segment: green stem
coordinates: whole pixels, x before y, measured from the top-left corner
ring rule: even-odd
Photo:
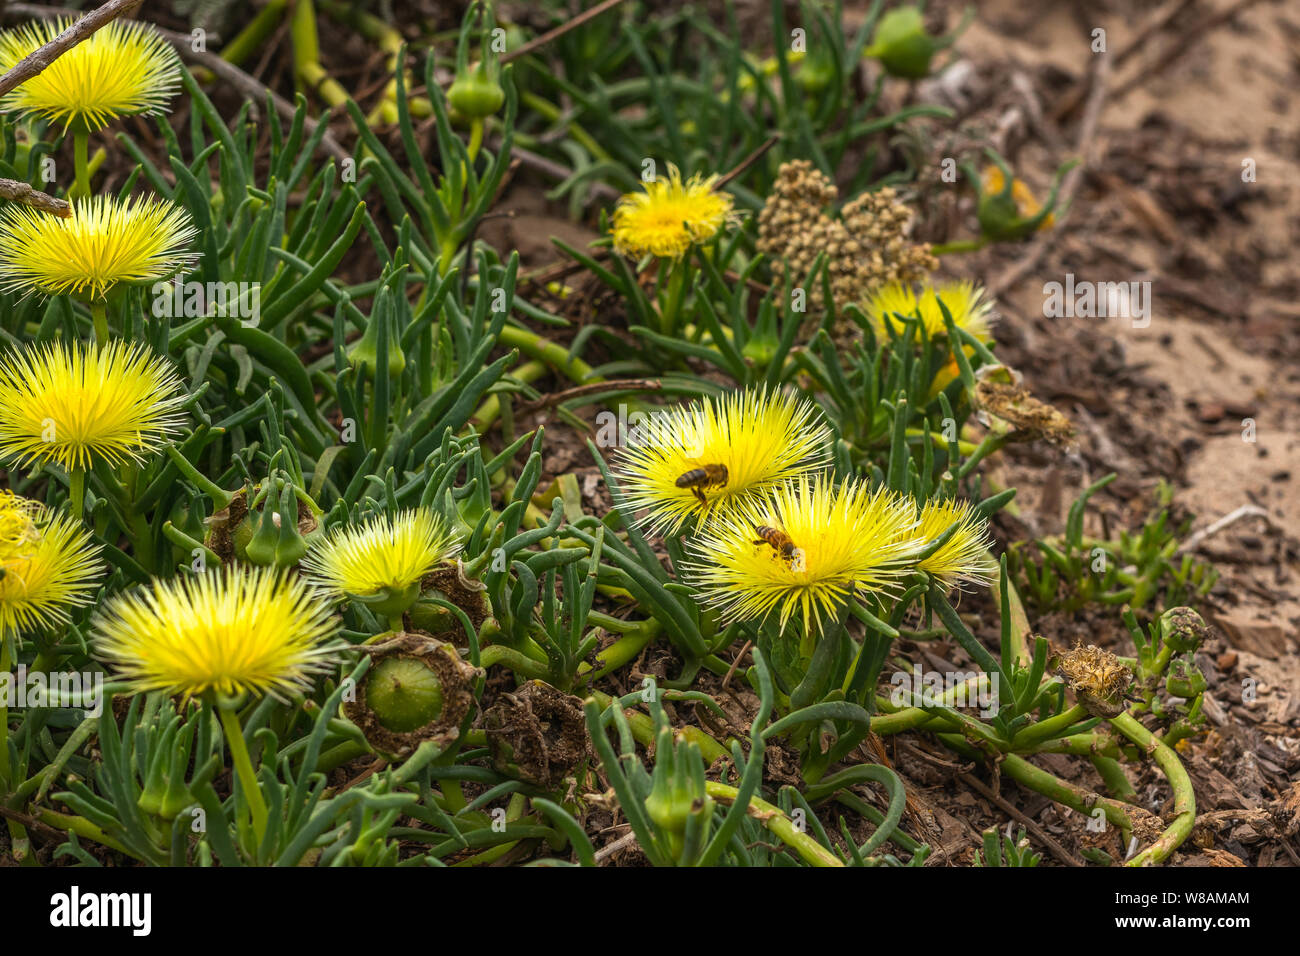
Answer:
[[[1059,714],[1026,727],[1016,734],[1012,740],[1012,749],[1020,750],[1061,735],[1070,727],[1088,717],[1088,711],[1083,705],[1077,704]]]
[[[8,695],[0,703],[0,795],[8,792],[11,771],[8,742]],[[12,668],[13,660],[12,642],[15,638],[9,633],[0,631],[0,680],[4,680]]]
[[[74,154],[75,182],[73,194],[76,198],[87,198],[91,195],[90,188],[90,178],[88,156],[88,132],[74,132],[73,136]]]
[[[983,236],[972,240],[957,240],[947,243],[933,245],[930,251],[936,256],[942,256],[947,254],[972,252],[980,250],[988,244],[989,240]]]
[[[73,516],[80,521],[84,515],[84,503],[86,480],[86,469],[74,466],[69,473],[70,488],[69,493],[69,507]]]
[[[471,123],[470,134],[467,150],[469,160],[472,164],[477,156],[483,141],[485,124],[483,118],[474,118]]]
[[[107,306],[103,300],[90,302],[90,307],[96,344],[102,346],[108,343],[111,335],[107,317]]]
[[[843,867],[843,862],[810,835],[799,828],[778,807],[755,796],[751,798],[746,809],[748,815],[755,818],[807,862],[814,866],[827,867]],[[728,805],[733,803],[738,795],[736,788],[712,781],[706,781],[706,793],[714,800]]]
[[[571,356],[565,347],[547,340],[533,332],[516,326],[507,325],[502,328],[498,343],[504,347],[517,348],[524,354],[550,365],[577,384],[583,384],[605,381],[592,375],[592,367],[577,357]]]
[[[1167,778],[1173,791],[1175,819],[1154,843],[1127,862],[1129,866],[1142,866],[1160,863],[1169,857],[1192,832],[1196,816],[1195,798],[1191,780],[1174,750],[1127,712],[1109,720],[1112,726],[1151,756]]]
[[[1102,778],[1107,788],[1116,798],[1129,802],[1136,802],[1137,795],[1134,787],[1127,777],[1118,761],[1110,757],[1098,754],[1091,757],[1092,764]]]
[[[135,859],[140,859],[138,856],[117,840],[105,833],[98,827],[83,817],[69,815],[46,809],[39,812],[38,819],[44,824],[67,832],[74,833],[79,837],[88,839]]]
[[[234,767],[251,813],[255,835],[259,845],[265,833],[268,813],[249,755],[243,733],[236,715],[233,710],[217,705],[218,710]]]

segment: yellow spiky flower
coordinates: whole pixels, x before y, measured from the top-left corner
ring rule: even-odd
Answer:
[[[458,553],[460,545],[441,516],[424,507],[393,514],[377,516],[360,525],[337,527],[325,540],[312,547],[303,559],[302,566],[313,586],[320,592],[336,599],[381,596],[380,602],[366,602],[379,613],[399,614],[417,597],[422,578],[437,566]]]
[[[890,283],[878,288],[864,304],[864,311],[878,337],[887,340],[886,325],[900,335],[906,327],[896,314],[909,318],[918,315],[927,336],[932,339],[946,335],[946,327],[939,301],[949,310],[956,327],[969,332],[983,342],[989,342],[993,301],[984,298],[983,288],[968,280],[925,285],[919,292],[911,284]]]
[[[733,203],[732,196],[715,190],[718,176],[703,177],[697,173],[685,181],[676,165],[668,164],[668,179],[659,178],[644,184],[644,192],[624,194],[613,213],[612,232],[615,250],[624,255],[637,259],[648,254],[664,258],[679,259],[695,244],[710,240],[730,218]]]
[[[211,691],[228,697],[247,692],[277,696],[309,682],[311,675],[330,667],[337,649],[329,640],[337,626],[326,603],[313,596],[302,579],[274,569],[235,564],[212,573],[154,580],[146,586],[112,596],[92,624],[96,655],[109,663],[140,692],[159,690],[187,699]]]
[[[766,494],[785,480],[823,468],[829,460],[830,433],[811,403],[783,393],[751,389],[675,407],[632,425],[616,467],[628,510],[645,512],[641,522],[655,533],[673,534],[682,529],[691,518],[729,510],[733,505]],[[712,473],[716,480],[690,482],[689,474]]]
[[[796,615],[801,619],[805,635],[821,633],[827,620],[834,618],[851,592],[894,591],[898,577],[908,571],[918,543],[909,536],[917,518],[911,500],[884,489],[873,491],[864,482],[852,481],[837,485],[826,475],[821,474],[780,484],[768,498],[747,502],[707,523],[702,534],[691,541],[688,577],[698,588],[704,603],[720,610],[723,622],[766,619],[775,612],[782,629]],[[791,546],[783,551],[775,545],[781,541],[759,532],[765,528],[778,530]]]
[[[927,501],[920,510],[916,528],[907,536],[920,542],[922,549],[936,541],[955,524],[957,529],[947,541],[929,556],[918,561],[917,568],[928,573],[949,590],[963,582],[988,583],[997,575],[997,567],[989,553],[990,540],[987,522],[977,514],[969,502],[955,499]]]
[[[180,61],[172,48],[152,26],[137,22],[117,20],[107,24],[57,58],[41,72],[0,98],[0,110],[44,118],[81,132],[92,132],[123,116],[163,112],[180,87]],[[8,71],[20,61],[59,35],[74,22],[70,19],[38,21],[0,33],[0,75]]]
[[[117,285],[154,283],[192,265],[196,257],[184,249],[198,233],[183,207],[155,198],[130,197],[123,202],[105,195],[75,201],[69,218],[61,218],[20,204],[10,205],[0,213],[0,289],[34,291],[46,294],[70,294],[82,299],[104,299]]]
[[[98,559],[100,549],[78,521],[69,516],[52,513],[39,503],[5,491],[0,493],[0,633],[47,627],[67,621],[69,608],[90,604],[93,588],[101,570]]]
[[[0,457],[26,466],[53,461],[67,469],[87,469],[99,460],[114,465],[129,459],[138,461],[161,446],[184,420],[180,410],[185,398],[179,377],[164,360],[141,346],[114,341],[101,346],[57,342],[28,348],[0,356]]]

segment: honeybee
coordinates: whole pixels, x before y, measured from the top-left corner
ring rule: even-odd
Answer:
[[[727,466],[719,464],[706,464],[701,467],[687,471],[678,477],[675,482],[677,488],[689,488],[702,505],[707,504],[707,500],[703,492],[703,488],[714,487],[724,487],[728,483],[729,475]]]
[[[781,529],[769,526],[757,526],[755,530],[758,537],[753,543],[757,545],[768,544],[784,559],[793,562],[795,558],[797,549],[795,544],[787,533]]]

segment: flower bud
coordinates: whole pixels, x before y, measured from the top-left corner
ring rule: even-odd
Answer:
[[[1198,650],[1208,635],[1208,629],[1202,617],[1190,607],[1175,607],[1166,611],[1160,618],[1164,641],[1175,651],[1181,653],[1192,653]]]
[[[877,26],[872,45],[865,51],[866,55],[878,59],[889,75],[907,79],[921,79],[929,75],[931,61],[934,55],[944,44],[926,30],[920,7],[905,6],[891,10],[883,16]]]

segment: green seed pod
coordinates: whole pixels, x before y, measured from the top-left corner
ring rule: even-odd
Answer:
[[[345,715],[359,727],[376,752],[393,757],[405,756],[426,740],[445,745],[457,739],[462,722],[474,702],[473,684],[482,671],[462,661],[451,643],[429,634],[410,631],[387,634],[378,643],[363,646],[375,663],[357,690],[356,700],[344,704]]]
[[[404,733],[414,730],[437,719],[442,712],[444,702],[441,683],[435,671],[416,657],[390,657],[377,664],[367,677],[367,702],[380,724],[388,730]]]

